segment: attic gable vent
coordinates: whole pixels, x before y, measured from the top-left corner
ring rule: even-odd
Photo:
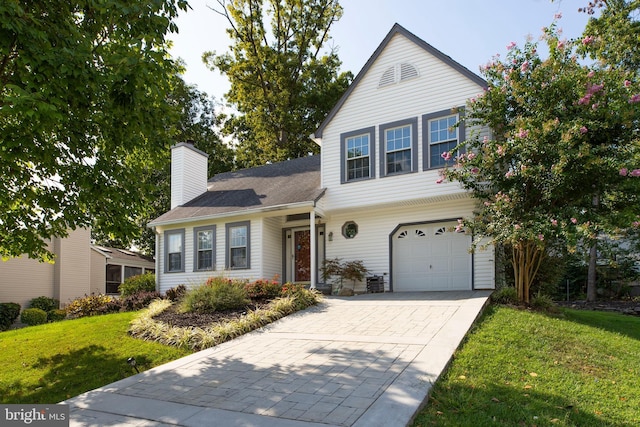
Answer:
[[[381,87],[389,85],[395,83],[395,66],[392,66],[385,71],[382,76],[379,83],[379,87]]]
[[[416,67],[409,63],[403,63],[401,64],[400,65],[400,81],[402,81],[416,77],[418,77],[418,71]]]
[[[414,78],[419,76],[418,70],[413,64],[409,63],[399,63],[385,70],[380,79],[378,87],[382,87],[390,85]]]

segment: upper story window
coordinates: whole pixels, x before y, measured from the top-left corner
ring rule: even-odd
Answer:
[[[185,272],[184,241],[184,229],[178,230],[165,231],[165,272]]]
[[[383,170],[385,175],[391,175],[411,172],[417,170],[417,118],[380,125],[382,138],[381,145],[381,151],[383,154],[381,162],[381,170]]]
[[[341,182],[343,183],[352,181],[373,178],[375,176],[374,169],[374,150],[375,128],[372,127],[341,134]]]
[[[453,163],[453,159],[447,160],[443,157],[443,153],[450,152],[464,140],[464,121],[458,125],[460,114],[451,114],[451,109],[423,116],[424,160],[423,169],[444,167]]]
[[[250,225],[249,221],[226,224],[226,267],[232,269],[246,269],[250,268]]]
[[[194,228],[194,271],[198,271],[215,270],[215,225],[210,226],[200,227]]]

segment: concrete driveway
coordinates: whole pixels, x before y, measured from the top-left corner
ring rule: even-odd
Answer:
[[[485,305],[491,291],[467,291],[461,292],[400,293],[370,294],[344,298],[328,297],[319,305],[287,317],[268,326],[218,346],[194,354],[75,397],[64,402],[71,406],[71,426],[276,426],[281,427],[342,426],[346,427],[405,426],[421,407],[432,385],[444,369],[466,333]]]

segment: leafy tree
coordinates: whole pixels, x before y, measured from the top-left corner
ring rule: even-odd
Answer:
[[[539,57],[537,43],[530,40],[521,48],[512,43],[504,60],[496,56],[482,71],[488,83],[487,90],[469,103],[466,113],[467,127],[490,126],[491,135],[476,132],[453,153],[443,153],[444,158],[455,160],[454,166],[443,171],[446,178],[458,181],[481,202],[475,217],[460,222],[473,228],[477,237],[488,236],[494,243],[509,246],[519,300],[528,303],[531,285],[542,264],[549,244],[561,241],[574,252],[581,242],[591,247],[601,233],[614,234],[622,227],[638,226],[640,210],[640,147],[638,143],[639,123],[640,82],[628,80],[625,71],[580,63],[575,53],[578,46],[594,41],[588,37],[575,41],[559,40],[555,22],[543,35],[549,50],[549,58],[544,60]]]
[[[166,102],[177,110],[178,116],[175,122],[171,124],[175,129],[170,133],[175,134],[175,141],[184,141],[193,140],[195,147],[209,154],[208,169],[208,176],[212,176],[218,173],[234,169],[234,154],[233,149],[221,141],[217,129],[219,125],[218,118],[215,111],[216,105],[215,99],[200,91],[194,86],[187,84],[177,75],[174,87]],[[146,226],[151,221],[170,209],[170,152],[167,147],[159,158],[153,169],[148,170],[146,174],[139,177],[140,181],[146,189],[145,193],[138,195],[144,199],[145,208],[135,219],[138,226],[137,232],[118,238],[112,234],[99,233],[95,232],[93,237],[101,244],[109,246],[124,247],[136,246],[143,252],[150,255],[155,254],[155,233]]]
[[[186,0],[144,0],[136,2],[121,0],[47,0],[43,1],[7,0],[0,3],[0,170],[3,176],[0,182],[0,254],[3,258],[28,254],[31,258],[48,259],[46,239],[67,234],[69,229],[94,225],[100,231],[120,237],[132,233],[137,226],[135,219],[144,207],[144,199],[138,195],[149,190],[142,187],[139,178],[149,173],[158,157],[164,154],[172,137],[167,131],[175,117],[174,110],[165,102],[177,65],[167,55],[166,33],[178,30],[173,21],[180,9],[187,9]]]
[[[320,149],[307,137],[317,128],[352,80],[351,72],[337,74],[341,63],[335,50],[323,56],[322,48],[328,42],[330,26],[340,18],[342,10],[337,0],[241,0],[230,2],[218,0],[220,8],[215,11],[226,18],[230,26],[228,33],[233,41],[231,52],[219,55],[214,52],[205,53],[203,58],[210,68],[226,74],[231,83],[231,90],[224,96],[238,113],[229,116],[225,129],[239,137],[238,156],[244,166],[260,165],[270,161],[276,161],[305,156]],[[271,33],[265,26],[266,21],[271,24]]]

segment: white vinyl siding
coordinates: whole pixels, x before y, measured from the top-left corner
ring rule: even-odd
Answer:
[[[171,156],[171,209],[181,205],[193,199],[207,191],[207,157],[192,147],[185,143],[181,143],[172,148]]]
[[[282,255],[283,253],[283,222],[279,216],[272,218],[266,218],[262,219],[262,246],[260,249],[262,254],[261,258],[262,262],[260,268],[260,277],[267,279],[271,279],[278,276],[282,279],[283,263]]]
[[[390,248],[390,234],[400,224],[405,224],[456,219],[472,215],[475,205],[475,200],[466,197],[461,199],[435,203],[398,205],[375,209],[345,211],[332,215],[326,225],[326,233],[333,232],[333,241],[326,241],[326,255],[327,259],[338,257],[344,260],[362,260],[369,271],[368,275],[384,275],[386,290],[389,290],[391,269]],[[494,259],[491,255],[492,249],[484,251],[477,251],[474,255],[474,286],[481,286],[487,289],[493,289],[494,273],[489,261]],[[345,239],[341,234],[341,226],[348,221],[357,221],[359,233],[352,239]],[[363,283],[356,290],[364,291]],[[485,268],[476,268],[482,264]]]
[[[423,170],[422,119],[417,120],[417,135],[419,139],[414,170],[421,173],[402,174],[391,177],[362,180],[349,185],[341,185],[341,151],[340,136],[345,131],[375,127],[413,117],[421,117],[427,114],[465,105],[467,100],[483,92],[481,87],[401,35],[396,34],[374,62],[328,125],[323,129],[322,142],[322,186],[327,189],[322,201],[324,208],[328,211],[338,210],[421,199],[446,197],[463,191],[457,183],[445,182],[438,185],[439,169]],[[411,63],[419,72],[419,76],[403,82],[378,88],[383,73],[396,64],[406,62],[407,58],[411,58]],[[372,177],[384,177],[386,171],[381,168],[381,160],[373,163]],[[378,142],[376,150],[381,157],[380,146]],[[382,140],[382,134],[377,137]]]

